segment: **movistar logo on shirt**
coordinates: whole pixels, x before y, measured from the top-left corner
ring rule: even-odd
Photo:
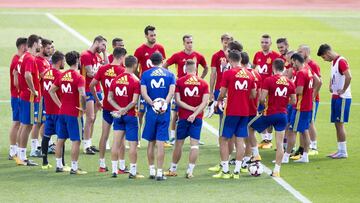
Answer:
[[[241,82],[237,80],[235,83],[235,89],[238,90],[246,90],[248,87],[248,82],[249,81],[245,80],[241,83]]]
[[[164,78],[160,78],[158,81],[154,79],[151,80],[151,88],[163,88],[165,87],[165,83]]]
[[[196,77],[194,76],[191,77],[185,81],[185,84],[188,85],[199,85],[200,83]]]
[[[159,68],[155,70],[151,73],[151,76],[166,76],[166,73],[161,69]]]
[[[194,96],[198,96],[199,94],[199,90],[197,86],[195,87],[194,87],[191,91],[189,87],[186,87],[184,90],[184,95],[187,96],[193,97]]]
[[[286,97],[287,93],[287,87],[284,87],[281,91],[280,87],[277,87],[275,91],[275,96]]]
[[[118,96],[127,96],[127,89],[125,85],[121,90],[120,87],[116,87],[115,90],[115,94]]]
[[[43,85],[46,91],[47,90],[48,91],[52,85],[53,84],[52,81],[50,81],[47,83],[44,81]]]

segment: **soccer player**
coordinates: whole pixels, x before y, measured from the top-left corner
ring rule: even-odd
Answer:
[[[272,42],[271,39],[270,35],[266,34],[263,34],[261,38],[261,50],[257,52],[256,53],[253,59],[253,65],[258,71],[261,77],[262,81],[264,80],[268,77],[272,75],[272,64],[275,59],[280,57],[280,54],[272,50],[271,49]],[[272,147],[272,143],[271,142],[272,138],[272,134],[270,130],[266,130],[261,134],[262,140],[260,144],[259,143],[259,148],[261,148],[268,149]],[[259,110],[262,111],[264,107],[261,105],[259,105]]]
[[[316,129],[315,124],[316,117],[320,101],[319,94],[317,94],[314,103],[313,102],[312,118],[309,129],[310,141],[310,148],[309,155],[316,155],[318,154],[317,147],[317,133]],[[312,59],[310,57],[310,47],[307,45],[300,45],[298,49],[298,53],[305,59],[305,64],[306,62],[312,71],[314,75],[315,73],[319,78],[321,81],[321,76],[320,69],[319,65]]]
[[[163,58],[166,58],[164,47],[160,44],[156,43],[156,28],[153,26],[149,25],[145,27],[144,32],[146,40],[146,43],[143,44],[135,50],[134,56],[138,59],[138,67],[136,72],[135,72],[141,79],[143,72],[144,72],[154,66],[151,61],[150,57],[153,53],[157,52],[161,54]],[[141,129],[142,128],[143,118],[145,112],[145,108],[146,102],[141,96],[139,100],[138,109],[139,124],[139,129]]]
[[[147,153],[151,179],[162,180],[166,180],[166,178],[163,174],[163,165],[165,153],[164,148],[164,142],[169,140],[169,132],[168,132],[170,121],[170,109],[166,107],[170,103],[175,91],[175,76],[167,69],[161,67],[163,59],[163,57],[160,53],[156,52],[151,55],[151,61],[154,67],[142,74],[141,83],[141,94],[147,103],[146,108],[146,121],[143,132],[142,137],[148,141],[148,146]],[[152,108],[154,104],[154,99],[161,98],[165,100],[162,109],[165,109],[165,112],[160,114],[156,113]],[[157,148],[157,172],[155,169],[154,158],[155,144]]]
[[[252,74],[246,69],[240,67],[241,56],[239,51],[235,50],[229,50],[228,59],[231,66],[230,70],[224,72],[221,84],[220,94],[218,100],[218,104],[220,104],[227,94],[227,100],[224,115],[225,115],[223,123],[221,127],[220,151],[222,171],[217,174],[213,175],[213,178],[219,178],[228,179],[230,178],[239,179],[239,174],[244,153],[244,138],[248,137],[248,131],[249,99],[252,99],[256,97],[256,86]],[[233,177],[229,171],[229,161],[228,161],[230,152],[229,150],[228,143],[231,138],[236,136],[236,156],[235,167]]]
[[[179,78],[176,83],[175,98],[176,102],[179,107],[179,120],[177,125],[175,147],[173,153],[171,166],[168,171],[164,173],[167,176],[176,176],[177,165],[181,157],[183,144],[186,138],[190,135],[190,151],[188,168],[186,172],[186,178],[193,178],[193,171],[198,155],[202,123],[203,111],[206,106],[209,99],[209,88],[207,82],[198,76],[197,75],[197,64],[193,59],[188,59],[185,64],[186,68],[185,70],[187,74]]]
[[[39,100],[39,106],[37,111],[35,111],[35,123],[33,126],[32,130],[31,145],[31,149],[30,156],[33,157],[42,157],[41,150],[41,146],[38,150],[39,142],[39,135],[40,133],[42,138],[43,136],[44,130],[43,125],[45,121],[45,109],[43,96],[41,96]],[[51,66],[48,60],[49,55],[50,57],[51,51],[51,47],[52,41],[44,38],[40,39],[42,45],[39,53],[35,58],[35,62],[39,72],[40,80],[40,87],[43,93],[44,89],[43,83],[44,73],[46,70],[51,68]]]
[[[89,155],[93,155],[99,150],[94,146],[92,144],[92,140],[91,140],[93,132],[94,124],[96,117],[97,112],[99,109],[97,105],[95,105],[95,100],[94,96],[90,91],[89,86],[92,80],[99,68],[103,62],[101,56],[98,54],[103,53],[103,57],[105,61],[104,63],[107,64],[107,60],[106,47],[107,40],[101,36],[97,36],[94,40],[92,45],[89,49],[82,52],[80,58],[81,69],[81,73],[85,78],[86,83],[85,88],[87,98],[86,103],[86,119],[85,123],[83,145],[84,143],[84,153]],[[96,87],[97,95],[102,101],[102,97],[100,83]]]
[[[331,106],[331,122],[335,124],[336,132],[337,133],[338,151],[332,154],[327,156],[334,159],[347,158],[348,156],[346,144],[346,135],[344,123],[348,122],[350,110],[351,102],[351,88],[350,83],[352,78],[349,66],[346,59],[338,54],[332,49],[330,45],[326,44],[323,44],[319,47],[317,55],[321,57],[325,61],[331,62],[331,77],[329,86],[329,90],[332,95]]]
[[[58,118],[59,111],[59,107],[55,104],[50,95],[49,91],[52,85],[62,74],[60,70],[64,70],[65,58],[63,53],[56,51],[53,55],[51,59],[53,63],[51,67],[46,70],[43,75],[43,97],[46,108],[46,117],[44,130],[44,134],[41,145],[43,162],[41,168],[45,170],[53,167],[49,164],[47,156],[48,155],[49,143],[52,135],[56,134],[56,125]],[[62,162],[65,166],[64,159],[64,146],[62,152]],[[56,93],[59,98],[60,96],[60,89]]]
[[[281,163],[283,156],[284,152],[283,147],[283,141],[287,124],[287,106],[289,102],[289,97],[291,105],[296,103],[295,86],[292,81],[283,75],[285,68],[285,62],[281,59],[275,59],[272,65],[273,75],[267,78],[263,81],[260,99],[260,103],[264,105],[265,108],[261,115],[255,118],[253,122],[250,125],[250,129],[254,129],[260,133],[262,131],[270,126],[273,126],[275,130],[276,146],[276,156],[275,167],[271,175],[275,177],[280,177],[280,171]]]
[[[35,124],[35,112],[38,108],[41,95],[41,92],[39,78],[39,71],[36,65],[35,61],[35,57],[40,50],[41,46],[41,38],[34,34],[33,34],[28,37],[27,44],[28,51],[25,52],[19,60],[20,63],[18,67],[20,94],[20,120],[19,139],[18,156],[13,158],[18,165],[37,166],[37,164],[27,159],[26,154],[26,149],[29,135],[33,125]]]
[[[312,74],[312,72],[309,67],[305,62],[305,60],[300,54],[296,53],[291,56],[292,66],[297,70],[295,82],[296,92],[297,97],[295,106],[291,116],[289,130],[292,130],[288,135],[288,144],[286,152],[283,157],[282,163],[288,163],[290,154],[294,146],[296,138],[296,133],[299,132],[302,137],[304,145],[304,150],[303,154],[300,159],[294,161],[301,163],[305,163],[309,162],[308,156],[309,144],[309,126],[311,121],[311,117],[313,101],[314,97],[318,92],[320,85],[320,81],[316,74]]]
[[[287,38],[278,38],[276,42],[277,43],[277,47],[280,54],[280,58],[284,61],[285,64],[284,65],[285,69],[283,74],[287,76],[288,78],[292,78],[293,69],[291,65],[291,61],[288,59],[287,55],[288,55],[290,51],[289,50],[289,44]]]
[[[17,143],[18,133],[20,125],[20,118],[19,120],[20,115],[19,98],[19,90],[18,69],[19,59],[23,56],[27,49],[27,38],[20,37],[16,41],[17,52],[13,57],[10,66],[10,89],[11,97],[12,119],[12,124],[9,135],[10,141],[9,155],[8,159],[12,161],[13,157],[17,155]]]
[[[107,64],[103,66],[101,66],[95,75],[90,84],[90,88],[92,95],[94,95],[96,105],[98,109],[103,109],[102,133],[99,144],[99,158],[100,156],[99,163],[100,167],[99,168],[99,172],[106,172],[107,170],[105,159],[106,144],[109,136],[111,126],[113,123],[113,118],[111,114],[114,110],[113,106],[109,103],[107,98],[110,86],[112,81],[119,75],[125,71],[125,69],[123,65],[123,61],[127,52],[125,48],[115,48],[113,51],[113,60],[111,64]],[[124,161],[125,146],[122,142],[120,148],[121,152],[119,156],[120,160],[119,159],[120,165],[120,170],[125,170],[125,159]],[[96,85],[99,84],[100,82],[104,93],[104,99],[102,104],[96,93]]]
[[[113,49],[118,48],[125,48],[124,42],[123,39],[119,38],[114,38],[112,41],[112,45]],[[111,53],[108,57],[109,64],[110,63],[112,63],[114,59],[113,53],[112,55]]]
[[[115,78],[111,84],[109,91],[108,98],[109,103],[113,106],[113,114],[117,114],[119,116],[115,116],[113,130],[114,128],[114,139],[111,156],[112,160],[112,177],[117,177],[118,171],[118,160],[121,161],[118,156],[120,147],[124,142],[124,136],[129,143],[130,147],[129,152],[130,166],[129,179],[143,178],[143,176],[137,173],[137,155],[138,133],[138,120],[136,116],[135,109],[140,93],[140,80],[134,75],[137,65],[137,59],[133,56],[129,56],[125,58],[126,71]]]
[[[193,39],[192,35],[184,35],[182,39],[183,40],[184,50],[183,50],[172,55],[166,62],[163,66],[164,68],[168,68],[168,66],[175,64],[177,72],[177,78],[180,78],[186,75],[185,68],[186,70],[186,62],[188,59],[192,59],[195,63],[196,67],[196,76],[198,73],[198,67],[199,63],[203,68],[203,71],[201,75],[201,78],[205,78],[206,75],[208,71],[208,67],[206,63],[206,61],[203,55],[193,50]],[[176,121],[178,120],[177,107],[175,101],[173,101],[172,110],[173,110],[171,122],[170,127],[171,128],[170,135],[170,143],[173,144],[175,143],[175,135]]]
[[[66,63],[71,67],[63,73],[54,83],[49,91],[50,95],[54,102],[59,108],[59,114],[56,125],[56,132],[58,136],[58,140],[56,150],[56,172],[63,172],[64,170],[62,160],[59,155],[62,153],[57,150],[61,150],[65,140],[69,138],[72,142],[71,153],[71,167],[70,174],[77,175],[87,174],[87,172],[81,170],[78,166],[78,161],[81,138],[83,135],[83,120],[82,116],[86,109],[85,78],[77,72],[80,58],[79,53],[75,51],[72,51],[65,54]],[[61,89],[61,98],[59,99],[56,93],[57,89]]]

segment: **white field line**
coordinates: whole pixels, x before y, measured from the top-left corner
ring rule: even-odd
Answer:
[[[269,13],[231,13],[231,11],[228,13],[216,13],[218,12],[212,13],[163,13],[161,12],[157,13],[135,12],[129,11],[131,12],[119,13],[97,13],[99,12],[93,13],[72,12],[70,13],[57,13],[60,15],[71,15],[94,16],[150,16],[169,17],[173,16],[175,17],[179,16],[200,17],[220,16],[221,17],[237,17],[235,16],[242,17],[286,17],[290,18],[292,17],[296,18],[301,17],[326,18],[348,18],[359,19],[360,17],[359,15],[339,14],[334,15],[326,14],[318,14],[296,13],[275,14]],[[44,15],[44,12],[18,11],[0,11],[0,15]],[[53,15],[49,13],[45,14]]]
[[[72,28],[68,26],[63,22],[59,19],[50,13],[46,13],[45,15],[52,21],[57,24],[64,29],[88,45],[91,42],[79,33]],[[307,202],[305,203],[311,202],[311,201],[302,195],[290,185],[287,183],[281,178],[273,178],[276,182],[289,192],[296,198],[300,201],[303,202]],[[218,135],[218,131],[212,126],[206,122],[203,122],[205,128],[215,135]],[[264,167],[268,174],[270,170],[271,173],[271,170],[265,166]]]

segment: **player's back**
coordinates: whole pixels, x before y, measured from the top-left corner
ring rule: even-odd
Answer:
[[[312,72],[309,67],[306,64],[305,67],[298,71],[297,71],[295,83],[296,87],[301,86],[303,87],[303,91],[302,95],[298,95],[297,100],[296,109],[302,111],[310,111],[312,110],[313,100],[313,76]]]
[[[13,73],[14,71],[18,71],[18,65],[20,57],[19,55],[15,54],[12,59],[10,66],[10,87],[11,97],[18,97],[19,95],[19,94],[18,90],[14,84],[14,80]]]
[[[160,67],[154,67],[144,72],[141,79],[141,85],[146,85],[147,89],[147,92],[150,98],[153,100],[157,98],[164,98],[164,100],[167,96],[169,91],[170,85],[175,85],[175,77],[173,73],[172,73],[167,69]]]
[[[41,95],[40,84],[39,77],[39,73],[35,62],[35,58],[31,53],[27,52],[25,52],[25,53],[19,60],[19,66],[20,64],[19,71],[19,78],[20,94],[20,98],[27,101],[34,101],[38,102]],[[39,94],[37,98],[34,98],[29,89],[25,78],[25,72],[30,72],[32,76],[34,87],[37,92],[38,90],[38,94]]]
[[[290,96],[291,94],[295,94],[295,87],[292,81],[285,76],[278,74],[276,74],[265,79],[263,83],[263,89],[268,90],[268,98],[266,102],[266,107],[264,111],[264,115],[274,115],[272,114],[282,113],[286,114]]]

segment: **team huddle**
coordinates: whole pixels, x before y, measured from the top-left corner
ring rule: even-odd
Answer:
[[[15,160],[17,165],[37,166],[38,164],[27,158],[27,144],[31,133],[31,157],[42,157],[42,170],[53,168],[48,159],[48,153],[56,153],[56,173],[67,172],[80,175],[88,173],[78,167],[81,140],[84,154],[89,155],[99,154],[99,173],[109,172],[105,159],[106,149],[110,149],[108,138],[113,128],[113,140],[111,148],[111,173],[113,178],[121,174],[128,174],[130,179],[145,178],[137,170],[137,152],[141,139],[148,141],[147,152],[150,179],[165,180],[167,176],[177,176],[177,165],[181,158],[185,138],[190,137],[190,150],[188,167],[184,177],[191,179],[199,153],[200,137],[204,117],[208,118],[216,114],[219,118],[219,137],[220,163],[208,170],[216,173],[212,178],[239,179],[240,173],[249,171],[253,175],[258,175],[257,171],[252,172],[251,166],[261,167],[259,150],[272,148],[272,132],[275,131],[276,152],[275,165],[271,175],[280,178],[280,167],[291,159],[299,163],[309,163],[309,156],[318,154],[315,120],[319,104],[319,91],[322,85],[320,68],[314,60],[310,58],[310,46],[300,45],[297,51],[290,51],[287,38],[279,38],[276,42],[279,53],[271,50],[271,38],[268,34],[261,35],[261,50],[257,52],[251,62],[241,43],[228,34],[223,34],[220,39],[222,48],[212,55],[210,70],[204,57],[201,53],[194,50],[192,35],[184,35],[182,39],[185,48],[166,59],[164,47],[156,42],[156,28],[148,25],[144,31],[146,42],[136,49],[133,56],[127,53],[123,39],[117,38],[112,40],[113,52],[109,56],[106,49],[108,41],[102,36],[96,36],[91,47],[80,54],[76,51],[71,51],[65,54],[55,49],[54,42],[34,34],[26,38],[18,38],[16,44],[18,51],[13,57],[10,67],[10,79],[11,101],[13,124],[10,131],[9,160]],[[351,73],[346,59],[334,52],[328,44],[321,44],[316,55],[331,63],[331,77],[328,89],[332,95],[331,104],[331,122],[335,124],[337,136],[338,151],[327,156],[334,159],[347,158],[346,139],[344,124],[348,122],[351,102]],[[94,125],[98,111],[102,111],[102,131],[98,148],[92,144]],[[172,161],[168,170],[164,170],[165,147],[173,147]],[[65,142],[68,138],[71,142],[71,166],[67,166],[64,159]],[[129,148],[128,152],[130,164],[128,169],[125,162],[125,148]],[[262,141],[258,143],[254,132],[260,133]],[[174,64],[176,69],[176,74],[172,73],[168,68]],[[297,132],[300,134],[298,148],[295,148]],[[209,83],[204,79],[210,71]],[[234,171],[230,173],[230,165],[235,165]],[[57,141],[52,140],[52,135],[57,135]],[[199,76],[199,64],[203,70]],[[235,158],[231,158],[235,148]],[[68,68],[64,70],[66,63]]]

